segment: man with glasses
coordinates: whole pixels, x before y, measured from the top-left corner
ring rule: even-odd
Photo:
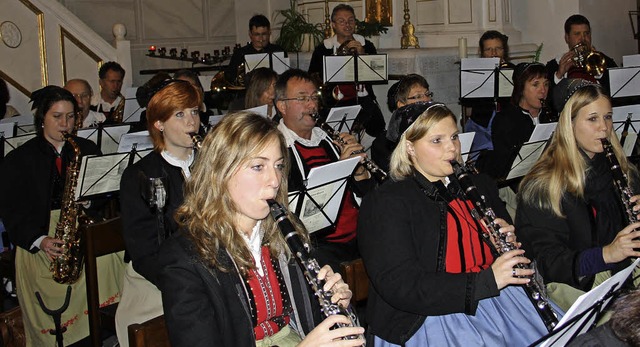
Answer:
[[[289,148],[290,167],[288,181],[288,187],[290,192],[303,190],[307,176],[312,168],[353,157],[365,155],[361,152],[363,148],[352,135],[345,133],[340,134],[341,141],[334,141],[323,130],[316,126],[316,117],[318,112],[319,94],[318,88],[311,76],[302,70],[292,69],[283,73],[276,82],[276,107],[281,116],[278,128],[283,134]],[[343,199],[336,225],[314,232],[311,240],[314,246],[312,255],[317,259],[320,265],[329,264],[336,272],[342,262],[352,260],[359,257],[355,236],[357,224],[358,208],[354,193],[360,195],[372,188],[375,184],[364,167],[360,163],[353,173]]]
[[[64,84],[64,88],[72,93],[78,104],[81,114],[83,120],[82,125],[83,128],[94,127],[106,120],[106,116],[102,113],[91,110],[91,100],[93,95],[91,87],[87,81],[82,79],[71,79]]]
[[[356,26],[355,10],[347,4],[340,4],[333,8],[331,19],[331,25],[335,35],[327,39],[315,48],[309,66],[309,73],[320,81],[323,74],[323,57],[338,54],[338,48],[344,43],[348,41],[344,50],[358,54],[377,54],[375,46],[361,35],[355,34]],[[323,96],[327,109],[338,106],[349,106],[358,104],[363,107],[354,124],[355,131],[360,133],[363,128],[369,135],[375,137],[381,134],[385,129],[385,121],[376,99],[371,84],[333,84],[322,87],[325,92]]]
[[[270,21],[263,15],[259,14],[253,16],[249,21],[249,33],[250,43],[240,48],[234,50],[228,66],[225,70],[225,79],[232,83],[236,82],[240,65],[244,63],[244,57],[248,54],[284,52],[284,49],[278,45],[270,43],[270,37],[271,33],[270,26]]]

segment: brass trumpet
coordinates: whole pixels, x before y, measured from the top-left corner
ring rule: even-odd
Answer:
[[[591,47],[582,42],[580,42],[572,48],[574,55],[573,59],[576,66],[585,70],[589,74],[593,76],[601,76],[606,68],[606,62],[604,54],[598,51],[593,50]]]

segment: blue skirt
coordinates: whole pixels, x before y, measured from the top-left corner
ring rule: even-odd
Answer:
[[[528,346],[543,336],[548,332],[538,314],[521,287],[511,286],[502,289],[499,296],[480,300],[475,316],[459,313],[428,317],[419,329],[406,343],[405,347],[444,346]],[[374,347],[385,347],[398,346],[375,336]],[[555,306],[554,308],[558,314],[563,314]]]

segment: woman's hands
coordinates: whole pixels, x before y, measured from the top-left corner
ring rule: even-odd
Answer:
[[[603,247],[603,258],[606,264],[619,262],[629,257],[640,257],[640,252],[636,251],[636,249],[640,249],[640,229],[640,221],[629,225],[619,232],[618,233],[615,238],[610,244]]]
[[[331,291],[333,294],[331,298],[332,303],[336,303],[342,307],[345,308],[349,306],[352,293],[349,288],[347,284],[343,282],[341,275],[338,273],[334,273],[329,265],[324,265],[321,269],[318,274],[318,280],[325,280],[325,282],[322,289],[325,291]]]
[[[531,261],[527,258],[523,256],[525,250],[517,249],[503,254],[495,260],[491,267],[492,268],[498,289],[500,290],[509,285],[523,285],[529,283],[531,279],[529,278],[536,272],[532,269],[524,268],[516,268],[517,264],[529,264]]]
[[[52,261],[59,256],[62,255],[62,248],[59,246],[63,244],[63,240],[53,238],[48,236],[47,236],[40,242],[40,248],[45,254],[50,261]]]
[[[360,336],[364,334],[364,328],[360,327],[353,327],[347,326],[334,329],[330,329],[337,324],[350,324],[350,320],[345,315],[333,315],[328,317],[308,334],[298,347],[314,346],[328,346],[343,347],[360,346],[364,345],[365,341],[363,338],[342,340],[342,338],[353,335]]]
[[[515,227],[509,224],[504,220],[500,218],[496,218],[494,222],[500,226],[499,230],[500,234],[504,234],[505,236],[506,242],[513,244],[516,248],[520,248],[521,244],[516,242],[517,241],[515,233]],[[496,249],[501,249],[497,241],[493,235],[489,235],[491,240]],[[483,224],[485,224],[484,222],[483,220]]]

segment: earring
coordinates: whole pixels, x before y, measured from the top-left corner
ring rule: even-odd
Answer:
[[[160,132],[163,132],[164,130],[163,126],[161,129],[160,127]]]

